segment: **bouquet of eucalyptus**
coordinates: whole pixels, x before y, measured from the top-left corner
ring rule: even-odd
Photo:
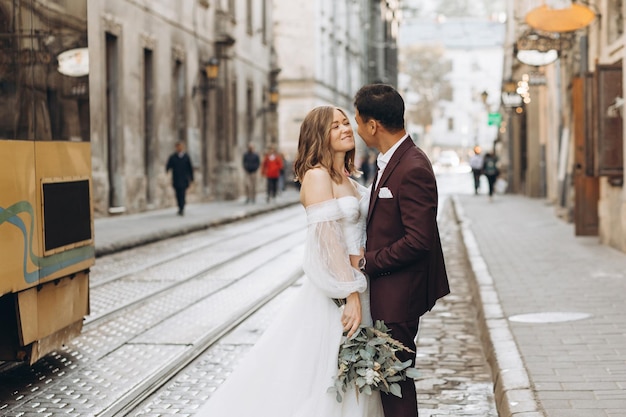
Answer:
[[[400,386],[397,382],[404,381],[407,377],[416,379],[418,372],[411,364],[410,359],[402,363],[396,356],[396,352],[402,350],[412,352],[400,342],[392,338],[387,327],[383,321],[378,321],[371,327],[360,326],[351,338],[346,339],[340,348],[338,358],[338,372],[334,379],[334,385],[329,388],[328,392],[335,392],[337,401],[342,403],[343,395],[352,385],[358,398],[359,393],[370,395],[376,390],[402,397]]]

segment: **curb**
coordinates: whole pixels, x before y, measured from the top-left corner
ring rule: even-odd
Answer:
[[[505,316],[494,283],[470,226],[471,221],[466,217],[462,207],[456,196],[452,196],[451,201],[456,218],[459,223],[463,240],[471,270],[471,285],[472,291],[478,300],[478,317],[481,330],[481,338],[486,357],[491,369],[492,377],[494,384],[494,394],[499,417],[546,417],[536,398],[521,355],[509,326],[508,320]]]

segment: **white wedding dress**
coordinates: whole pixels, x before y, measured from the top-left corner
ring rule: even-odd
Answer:
[[[350,265],[348,254],[359,254],[359,248],[364,246],[365,224],[369,202],[369,189],[357,184],[361,198],[350,196],[324,201],[306,208],[308,229],[303,267],[306,277],[304,284],[280,311],[276,318],[235,370],[198,411],[196,416],[223,417],[384,417],[379,392],[370,395],[359,394],[358,399],[353,389],[345,393],[341,403],[337,402],[335,393],[327,392],[338,369],[337,357],[343,334],[341,319],[342,311],[331,298],[344,298],[355,290],[361,293],[363,324],[371,325],[369,294],[366,277]]]

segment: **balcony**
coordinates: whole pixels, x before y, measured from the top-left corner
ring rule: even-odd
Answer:
[[[227,47],[231,46],[236,42],[235,35],[235,26],[234,17],[227,11],[221,10],[217,10],[215,17],[215,26],[216,30],[215,35],[215,40],[216,44]]]

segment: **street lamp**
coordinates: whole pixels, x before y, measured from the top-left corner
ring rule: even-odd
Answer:
[[[200,82],[202,85],[198,86],[194,86],[192,92],[192,97],[194,97],[198,91],[204,94],[208,93],[209,90],[216,88],[216,81],[218,77],[219,73],[219,68],[220,62],[218,58],[212,57],[205,63],[201,66],[202,70],[202,74]]]
[[[275,110],[279,100],[279,93],[278,89],[275,85],[271,87],[270,86],[269,95],[269,105],[271,110]]]
[[[272,85],[269,89],[267,95],[268,101],[268,105],[262,108],[257,111],[256,116],[258,117],[267,112],[272,112],[276,111],[276,109],[279,99],[279,91],[276,85]]]
[[[205,73],[207,77],[210,81],[213,81],[217,79],[219,72],[219,65],[220,63],[218,58],[214,56],[206,63],[204,67]]]

